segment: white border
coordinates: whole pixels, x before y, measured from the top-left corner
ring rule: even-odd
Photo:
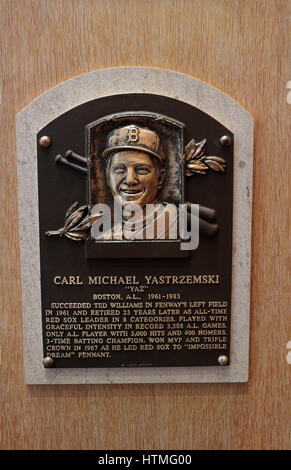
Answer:
[[[82,75],[60,84],[40,96],[16,116],[18,172],[19,216],[23,297],[24,350],[26,377],[27,384],[141,383],[244,382],[248,381],[250,267],[253,147],[253,118],[242,107],[221,91],[205,83],[186,75],[166,70],[140,67],[121,67],[101,70]],[[76,369],[44,369],[42,362],[43,353],[42,344],[39,230],[38,203],[37,159],[36,135],[43,127],[65,112],[85,102],[107,96],[125,93],[149,93],[161,95],[183,101],[204,111],[233,132],[235,138],[234,159],[234,204],[233,237],[233,268],[231,334],[231,364],[226,367],[199,367]]]

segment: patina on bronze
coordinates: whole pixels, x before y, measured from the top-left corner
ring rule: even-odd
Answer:
[[[209,116],[189,105],[169,98],[144,94],[107,97],[86,103],[58,118],[39,132],[38,139],[43,135],[53,135],[52,144],[49,148],[38,147],[39,171],[40,230],[44,357],[52,358],[54,367],[116,367],[201,366],[222,364],[221,357],[227,358],[223,365],[230,364],[231,269],[232,249],[232,177],[233,137],[231,132]],[[113,197],[121,208],[136,203],[143,208],[148,204],[159,205],[163,208],[170,204],[186,203],[191,218],[191,204],[199,203],[200,241],[198,249],[192,252],[182,252],[176,239],[124,239],[122,230],[118,240],[95,239],[91,234],[99,214],[93,211],[96,204],[105,203],[114,210]],[[222,146],[220,138],[225,135],[231,138],[229,146]]]

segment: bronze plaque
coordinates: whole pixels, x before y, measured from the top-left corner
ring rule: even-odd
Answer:
[[[74,368],[205,366],[227,365],[231,362],[230,351],[233,187],[233,134],[210,116],[188,104],[171,98],[143,93],[111,96],[97,99],[81,105],[60,116],[37,134],[42,314],[44,361],[45,367]]]

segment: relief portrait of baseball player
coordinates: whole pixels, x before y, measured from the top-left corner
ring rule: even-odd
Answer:
[[[122,222],[103,234],[102,240],[111,239],[113,230],[116,238],[144,239],[147,232],[147,239],[152,232],[152,238],[159,239],[177,238],[177,212],[173,204],[166,204],[160,201],[160,192],[163,187],[166,176],[166,171],[164,167],[165,157],[158,134],[151,129],[133,125],[116,128],[107,135],[106,146],[101,156],[106,160],[106,179],[114,200],[124,209],[122,215]],[[132,205],[141,207],[141,218],[134,218],[134,236],[130,237],[130,231],[132,227],[132,215],[130,209]],[[166,223],[162,227],[159,222],[166,216]]]

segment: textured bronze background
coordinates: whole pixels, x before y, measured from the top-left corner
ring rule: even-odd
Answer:
[[[290,448],[290,366],[286,360],[286,345],[291,337],[287,258],[291,246],[287,228],[290,224],[288,189],[287,183],[290,172],[290,153],[289,130],[291,109],[286,100],[287,93],[286,84],[290,77],[290,25],[288,17],[289,1],[285,0],[188,0],[170,1],[166,0],[139,2],[132,0],[66,0],[66,9],[63,0],[2,0],[0,8],[2,60],[1,73],[1,195],[1,322],[0,327],[1,349],[0,389],[1,403],[1,449],[18,449],[143,449],[221,449]],[[15,114],[50,87],[79,74],[100,68],[135,65],[160,67],[191,75],[214,85],[234,98],[255,117],[251,315],[250,379],[248,384],[195,384],[72,386],[25,386],[23,367],[20,267],[17,219],[15,129]]]

